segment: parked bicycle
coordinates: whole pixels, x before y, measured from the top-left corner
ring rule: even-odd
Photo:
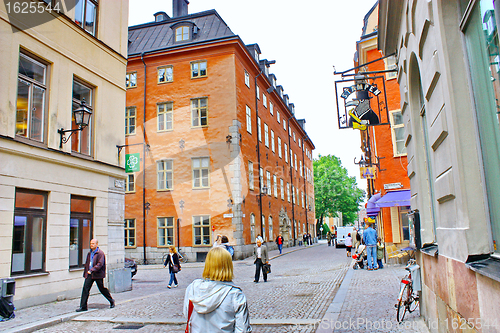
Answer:
[[[177,253],[179,257],[179,261],[183,263],[187,263],[188,261],[188,257],[185,253],[178,250]],[[169,251],[162,256],[162,263],[164,263],[166,259],[169,254]]]
[[[401,288],[398,297],[398,302],[395,306],[397,309],[397,321],[402,322],[407,311],[410,313],[414,311],[419,305],[419,297],[418,292],[414,292],[411,271],[410,267],[416,264],[415,259],[410,259],[405,269],[409,272],[406,276],[402,278],[401,283]]]

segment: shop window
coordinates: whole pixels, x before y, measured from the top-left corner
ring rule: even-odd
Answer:
[[[88,252],[90,251],[90,242],[93,237],[93,221],[92,210],[93,200],[89,198],[73,196],[71,198],[70,228],[69,251],[69,267],[72,268],[84,267]]]

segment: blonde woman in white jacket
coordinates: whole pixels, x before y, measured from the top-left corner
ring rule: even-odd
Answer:
[[[241,289],[232,283],[233,275],[233,265],[231,256],[228,251],[220,247],[215,247],[210,250],[206,257],[205,266],[203,273],[203,279],[196,279],[187,287],[184,302],[184,315],[188,320],[189,332],[198,333],[222,332],[225,333],[246,333],[252,331],[249,321],[249,314],[246,298]]]

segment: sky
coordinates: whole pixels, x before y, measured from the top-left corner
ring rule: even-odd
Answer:
[[[334,70],[343,71],[352,68],[356,44],[361,35],[364,17],[377,0],[202,0],[189,0],[188,14],[215,9],[233,32],[240,37],[245,44],[257,43],[261,51],[261,59],[275,60],[277,64],[271,65],[270,72],[276,75],[278,85],[282,85],[285,93],[289,95],[289,101],[295,105],[296,119],[306,119],[306,131],[316,147],[314,157],[331,154],[340,158],[344,167],[348,170],[349,176],[357,178],[358,187],[366,191],[366,181],[360,179],[358,166],[353,163],[355,157],[359,160],[361,153],[359,131],[351,129],[338,129],[335,94],[335,81],[341,77],[333,75]],[[172,0],[129,0],[129,26],[151,22],[155,19],[153,14],[162,10],[172,17]]]

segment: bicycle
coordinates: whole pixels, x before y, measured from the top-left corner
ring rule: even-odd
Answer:
[[[419,295],[413,291],[413,285],[410,267],[411,266],[416,264],[416,260],[411,258],[405,268],[409,273],[401,279],[401,289],[398,296],[398,302],[395,306],[397,309],[397,321],[402,322],[407,311],[410,313],[414,311],[418,307],[419,303]]]
[[[188,257],[184,252],[178,251],[177,252],[177,253],[179,257],[179,261],[183,263],[187,263],[188,261]],[[168,255],[169,255],[169,251],[162,256],[162,263],[164,263],[165,262]]]

